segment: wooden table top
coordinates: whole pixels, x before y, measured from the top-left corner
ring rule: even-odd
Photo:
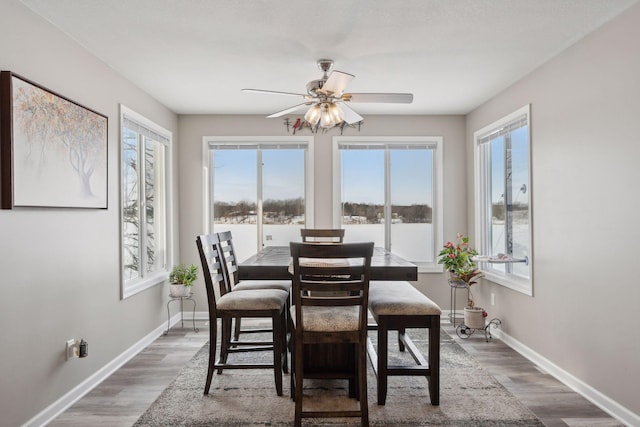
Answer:
[[[239,280],[246,280],[273,279],[282,280],[287,280],[291,279],[291,275],[288,270],[291,260],[291,258],[288,246],[268,246],[245,261],[239,264],[238,268]],[[414,264],[380,247],[376,247],[372,256],[371,269],[371,280],[396,280],[417,281],[417,266]]]

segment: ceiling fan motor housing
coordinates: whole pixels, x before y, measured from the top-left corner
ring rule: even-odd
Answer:
[[[328,73],[333,70],[334,61],[330,59],[318,59],[317,64],[318,68],[323,72],[323,76],[321,79],[313,80],[306,84],[307,92],[311,95],[323,97],[323,94],[318,92],[319,89],[322,89],[328,78]]]
[[[324,74],[324,78],[326,79],[329,72],[333,69],[334,61],[330,59],[321,59],[317,61],[317,64],[319,68]]]
[[[323,94],[317,91],[323,87],[326,81],[326,78],[322,78],[324,79],[313,80],[307,83],[306,87],[307,91],[310,95],[321,97]]]

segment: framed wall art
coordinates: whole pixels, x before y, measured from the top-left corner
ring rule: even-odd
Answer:
[[[0,205],[2,209],[11,209],[15,207],[54,207],[107,209],[107,169],[108,117],[96,112],[9,71],[1,71],[0,76]]]

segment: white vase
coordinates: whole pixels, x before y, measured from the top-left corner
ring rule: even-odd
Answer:
[[[170,284],[170,296],[173,297],[185,297],[190,295],[191,293],[191,287],[180,284]]]
[[[485,327],[485,319],[483,315],[484,309],[480,307],[472,307],[474,308],[464,307],[464,325],[472,329],[481,329]]]

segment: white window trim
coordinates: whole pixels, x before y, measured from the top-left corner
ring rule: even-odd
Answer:
[[[172,132],[168,130],[120,103],[120,119],[119,134],[120,146],[118,160],[119,158],[119,181],[120,179],[119,206],[120,249],[121,291],[121,299],[125,299],[144,290],[163,283],[167,281],[169,276],[168,268],[175,263],[174,258],[173,244],[174,240],[173,231],[173,213],[172,144]],[[122,129],[125,116],[134,121],[167,138],[169,142],[166,147],[165,163],[166,197],[166,237],[167,269],[164,271],[154,272],[142,278],[125,281],[123,271],[123,248],[122,205],[122,148],[123,144],[122,137]]]
[[[386,143],[394,144],[411,143],[421,143],[435,145],[434,156],[434,167],[433,174],[435,194],[434,198],[435,208],[432,212],[432,224],[434,232],[434,257],[443,245],[443,228],[443,151],[443,136],[427,136],[405,137],[391,136],[387,137],[345,136],[334,136],[332,144],[333,156],[333,211],[332,226],[336,228],[341,226],[341,177],[340,154],[339,143],[355,144]],[[437,258],[433,263],[421,262],[416,263],[419,273],[440,273],[444,271],[442,265],[437,263]]]
[[[211,152],[210,145],[214,144],[227,143],[235,145],[253,145],[262,143],[266,144],[271,143],[277,143],[283,146],[292,145],[307,144],[305,159],[305,226],[313,228],[315,223],[314,218],[314,153],[314,148],[313,143],[315,139],[311,136],[203,136],[202,155],[203,221],[202,228],[204,233],[210,233],[211,215],[210,192],[212,185],[213,176],[210,172]]]
[[[485,208],[482,204],[486,198],[484,180],[481,175],[480,140],[503,127],[523,115],[527,115],[529,146],[529,180],[527,184],[529,209],[529,241],[530,245],[528,261],[530,268],[530,277],[526,278],[512,274],[483,270],[484,279],[501,285],[529,296],[533,296],[533,228],[532,205],[532,189],[531,185],[532,155],[530,103],[508,115],[474,132],[474,171],[475,193],[475,238],[479,248],[484,247],[487,221]]]

